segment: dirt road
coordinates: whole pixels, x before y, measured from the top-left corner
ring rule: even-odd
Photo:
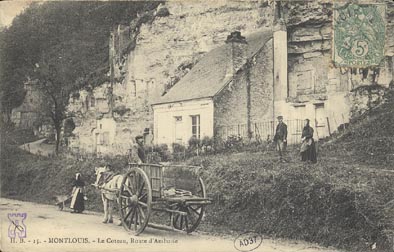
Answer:
[[[71,214],[67,211],[60,211],[54,206],[19,201],[1,198],[0,204],[1,214],[1,251],[7,252],[30,251],[93,251],[97,252],[104,251],[174,251],[237,251],[234,246],[234,237],[213,236],[197,232],[190,235],[173,231],[164,231],[148,228],[138,237],[128,234],[122,227],[115,224],[104,224],[100,222],[102,216],[97,213]],[[253,251],[276,252],[316,252],[337,251],[332,249],[322,248],[316,245],[303,242],[263,239],[261,245]],[[23,222],[26,230],[26,236],[21,244],[19,237],[15,239],[15,243],[11,243],[8,233],[11,224],[11,232],[16,229],[7,216],[11,213],[26,213],[26,218]]]

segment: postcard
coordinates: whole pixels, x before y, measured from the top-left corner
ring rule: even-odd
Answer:
[[[394,2],[387,0],[332,1],[248,0],[90,1],[0,1],[0,166],[1,252],[26,251],[255,251],[318,252],[325,251],[394,251],[394,114]]]

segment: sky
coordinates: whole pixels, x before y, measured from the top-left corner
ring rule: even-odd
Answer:
[[[8,0],[6,1],[0,1],[0,27],[7,26],[9,26],[12,22],[13,18],[22,12],[24,8],[28,7],[28,5],[33,1],[27,0]]]

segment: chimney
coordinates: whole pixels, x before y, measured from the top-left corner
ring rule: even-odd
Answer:
[[[288,62],[287,55],[287,35],[286,26],[283,20],[279,19],[274,25],[273,30],[273,43],[274,51],[273,49],[274,59],[274,99],[277,101],[281,101],[285,100],[288,96],[288,71],[287,66]]]
[[[227,38],[225,42],[226,44],[230,44],[230,56],[229,54],[230,59],[228,62],[228,64],[226,72],[226,77],[234,77],[236,71],[240,69],[246,62],[245,51],[247,46],[247,42],[244,36],[241,35],[241,32],[237,31],[233,31],[235,32],[231,32],[231,34],[227,36]]]

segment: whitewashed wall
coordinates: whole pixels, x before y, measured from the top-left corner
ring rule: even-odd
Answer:
[[[196,115],[200,115],[200,136],[201,140],[204,136],[213,137],[213,103],[212,99],[202,99],[196,100],[156,105],[153,106],[154,116],[154,144],[167,144],[170,148],[173,142],[181,143],[187,145],[189,140],[192,136],[192,120],[191,116]],[[182,122],[177,123],[175,117],[182,116]]]

